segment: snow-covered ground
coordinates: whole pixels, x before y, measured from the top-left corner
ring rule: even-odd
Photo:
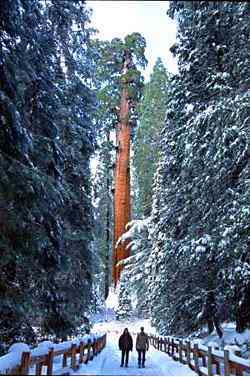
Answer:
[[[76,372],[72,372],[69,374],[74,375],[117,376],[141,376],[145,375],[150,376],[187,376],[196,375],[194,372],[184,365],[174,361],[167,355],[162,352],[155,350],[151,345],[146,355],[146,359],[145,368],[141,369],[137,368],[137,353],[134,347],[130,355],[128,368],[120,367],[121,358],[121,354],[118,348],[118,339],[124,327],[124,323],[113,321],[109,323],[108,331],[107,344],[104,350],[87,365],[82,365],[80,369]],[[137,328],[141,325],[145,325],[145,321],[141,322],[137,321],[132,326],[128,326],[129,330]],[[135,335],[133,335],[133,340],[135,345]],[[102,329],[105,324],[103,324]]]
[[[146,367],[142,369],[137,368],[137,354],[135,347],[136,334],[140,331],[140,327],[144,326],[145,333],[158,335],[156,329],[151,326],[149,319],[132,319],[125,321],[120,321],[116,320],[115,311],[117,304],[117,294],[111,289],[110,294],[106,303],[106,307],[101,313],[94,315],[91,320],[94,325],[92,329],[92,335],[86,335],[85,337],[97,336],[107,332],[107,344],[103,351],[87,364],[82,364],[75,373],[70,367],[62,369],[62,356],[55,357],[53,365],[53,375],[69,374],[67,375],[126,376],[186,376],[197,375],[188,367],[175,361],[166,354],[150,346],[149,350],[146,355]],[[231,323],[223,324],[223,338],[219,339],[215,332],[208,336],[201,334],[192,334],[189,339],[204,346],[210,345],[214,348],[218,348],[222,349],[226,344],[233,353],[236,349],[241,349],[243,357],[248,357],[247,351],[244,356],[244,345],[248,349],[250,334],[250,330],[246,330],[243,334],[238,334],[235,330],[235,325]],[[130,352],[129,367],[120,367],[121,357],[121,353],[118,347],[118,340],[124,329],[128,328],[133,338],[134,347],[132,352]],[[26,345],[22,344],[12,346],[8,354],[1,358],[0,363],[0,372],[8,367],[12,367],[20,361],[21,351],[27,350],[22,347],[30,348]],[[36,349],[31,350],[33,354],[43,353],[51,346],[58,348],[68,346],[71,341],[60,344],[52,345],[51,342],[45,341],[40,344]],[[30,375],[35,374],[35,369],[31,367]],[[73,342],[80,342],[79,338]],[[239,348],[235,347],[235,342]]]
[[[192,376],[196,375],[193,371],[186,366],[174,360],[164,353],[156,350],[151,345],[146,355],[146,359],[145,368],[141,369],[137,368],[137,353],[135,349],[135,345],[136,335],[142,325],[147,333],[153,332],[152,328],[149,320],[117,321],[113,319],[112,311],[110,311],[107,319],[102,322],[100,317],[100,322],[95,324],[92,330],[93,332],[98,333],[107,332],[107,344],[103,351],[87,364],[82,364],[76,372],[69,368],[70,367],[62,369],[62,357],[58,357],[54,360],[53,375],[60,375],[64,374],[73,375],[98,376]],[[128,328],[133,338],[133,350],[130,354],[128,368],[120,367],[121,359],[121,353],[118,347],[118,340],[125,327]],[[34,375],[34,370],[29,373]]]
[[[108,332],[107,344],[104,350],[92,361],[88,364],[83,366],[74,374],[79,375],[102,376],[141,376],[145,375],[150,376],[186,376],[197,375],[187,367],[173,360],[162,352],[156,351],[151,345],[146,355],[146,367],[140,370],[137,366],[137,353],[134,348],[130,355],[128,368],[120,367],[121,357],[118,347],[118,340],[120,333],[117,332],[119,325],[118,323],[113,323],[115,329]],[[132,337],[135,344],[135,336]],[[141,323],[137,323],[138,326]]]
[[[71,375],[121,376],[182,376],[197,375],[186,366],[173,360],[167,355],[162,352],[155,350],[151,345],[146,355],[146,359],[145,368],[141,369],[137,368],[137,352],[135,349],[136,334],[140,331],[140,327],[144,327],[145,332],[149,334],[156,334],[155,330],[151,325],[149,319],[137,319],[126,321],[116,321],[114,311],[118,306],[117,293],[111,288],[106,304],[106,310],[93,318],[94,325],[92,331],[96,333],[107,332],[107,344],[104,350],[90,362],[86,365],[82,365],[77,372],[70,372]],[[133,350],[130,355],[128,368],[120,367],[121,359],[121,353],[118,347],[118,340],[123,331],[127,327],[133,338]]]
[[[116,321],[114,311],[118,305],[117,293],[111,287],[106,304],[106,310],[93,318],[94,325],[92,331],[98,333],[107,332],[107,344],[105,348],[99,355],[86,365],[82,365],[76,373],[70,373],[77,375],[116,376],[182,376],[197,375],[191,370],[182,364],[175,361],[162,352],[155,350],[151,345],[146,355],[146,359],[145,368],[141,369],[137,368],[137,352],[135,349],[136,334],[140,331],[140,327],[144,326],[144,331],[149,334],[156,334],[156,330],[151,325],[149,319],[132,319],[125,321]],[[118,340],[124,329],[128,328],[133,338],[133,350],[130,354],[128,368],[120,367],[121,359],[121,353],[118,347]]]

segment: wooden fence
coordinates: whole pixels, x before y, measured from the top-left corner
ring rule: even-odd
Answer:
[[[78,344],[71,344],[70,348],[60,349],[55,348],[50,348],[48,352],[44,354],[36,356],[32,356],[32,352],[22,352],[21,360],[20,365],[15,366],[14,368],[8,369],[5,371],[5,375],[28,375],[31,367],[35,368],[35,375],[53,375],[53,362],[55,357],[62,355],[62,369],[68,366],[74,370],[78,369],[82,363],[88,363],[88,361],[93,359],[98,353],[102,351],[106,344],[106,334],[92,341],[90,339],[86,344],[82,341]]]
[[[228,350],[219,350],[189,342],[189,341],[184,342],[180,340],[168,337],[167,338],[157,337],[150,334],[150,344],[154,346],[157,349],[166,353],[175,360],[187,365],[199,375],[203,376],[222,375],[228,376],[233,375],[237,376],[250,375],[250,360],[240,357],[239,350],[233,353]]]

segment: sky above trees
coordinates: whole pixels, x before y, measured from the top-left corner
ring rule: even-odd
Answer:
[[[93,14],[91,18],[92,22],[91,26],[99,30],[98,38],[110,40],[116,37],[123,38],[128,34],[136,31],[142,34],[146,39],[147,44],[146,53],[146,57],[149,62],[144,74],[147,81],[157,58],[161,57],[164,64],[170,72],[177,72],[177,64],[169,49],[174,44],[176,37],[176,23],[165,14],[169,5],[169,1],[95,1],[91,0],[87,2],[88,7],[93,10]]]

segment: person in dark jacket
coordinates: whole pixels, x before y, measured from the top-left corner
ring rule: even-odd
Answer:
[[[144,368],[145,366],[145,355],[149,348],[149,342],[148,335],[144,332],[144,328],[142,327],[141,327],[141,332],[137,334],[136,343],[136,349],[138,353],[138,367],[141,368],[141,367]]]
[[[125,367],[128,367],[129,353],[133,348],[133,341],[132,337],[129,332],[127,328],[125,328],[123,334],[120,336],[119,341],[119,349],[120,349],[122,353],[121,358],[121,365],[119,366],[123,367],[124,363],[124,357],[125,359]]]

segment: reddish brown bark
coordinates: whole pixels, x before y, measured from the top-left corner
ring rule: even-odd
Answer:
[[[123,266],[117,266],[118,262],[126,258],[130,255],[130,251],[127,247],[128,241],[116,247],[118,239],[126,231],[125,227],[130,220],[130,134],[129,111],[129,104],[127,84],[125,84],[122,90],[121,94],[120,107],[117,127],[116,130],[116,138],[117,144],[116,161],[114,179],[114,226],[113,249],[113,269],[112,274],[115,287],[120,277]],[[124,66],[123,73],[127,73],[127,68],[130,62],[130,55],[126,54],[124,61]]]

